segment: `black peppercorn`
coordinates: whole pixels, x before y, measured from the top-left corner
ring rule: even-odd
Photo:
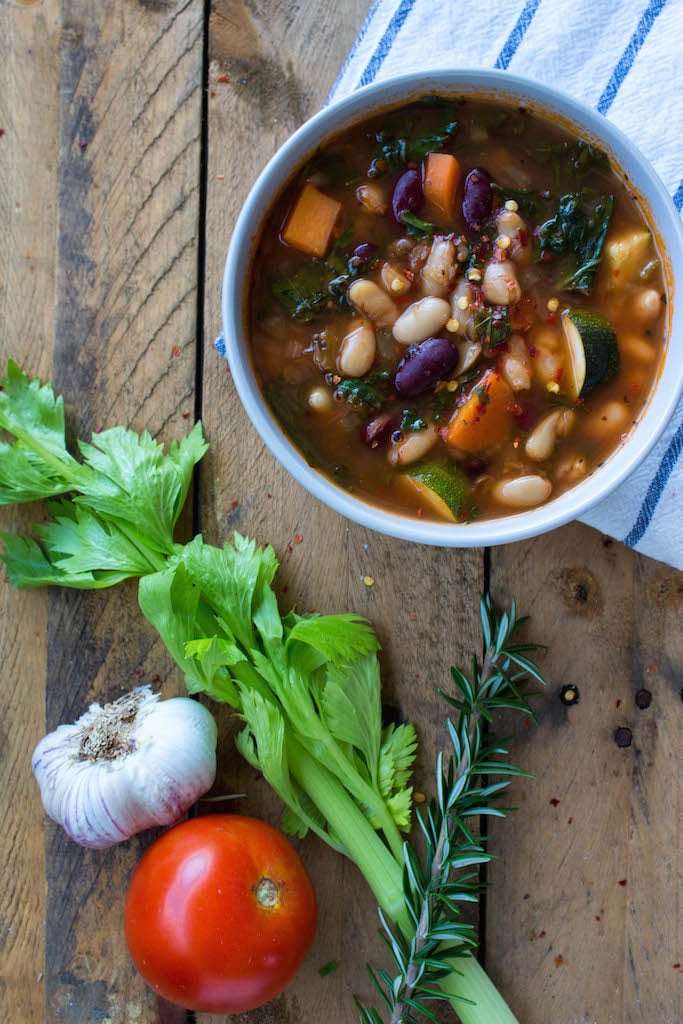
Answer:
[[[562,687],[560,693],[560,701],[566,706],[576,705],[580,699],[580,695],[578,687],[573,684],[568,684],[563,686]]]
[[[636,706],[640,709],[646,709],[650,707],[652,700],[652,695],[650,691],[644,688],[637,691],[634,698]]]
[[[623,748],[629,747],[632,743],[633,737],[631,729],[627,727],[618,727],[614,733],[614,739],[618,747]]]

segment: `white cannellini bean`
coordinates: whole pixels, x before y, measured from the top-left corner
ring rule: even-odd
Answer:
[[[389,204],[388,196],[382,186],[375,182],[370,183],[365,183],[359,186],[356,191],[356,196],[358,200],[368,212],[377,215],[383,215],[387,212]]]
[[[415,462],[428,453],[438,440],[438,434],[435,428],[430,425],[425,429],[404,434],[403,440],[393,444],[388,453],[389,461],[396,465],[407,465]]]
[[[537,349],[541,348],[551,352],[557,352],[562,349],[563,345],[562,333],[560,327],[554,328],[550,326],[536,326],[530,333],[529,338],[530,344],[534,345]]]
[[[607,402],[594,411],[585,419],[585,431],[597,441],[603,441],[626,432],[629,428],[631,423],[631,411],[628,405],[622,401],[614,399]]]
[[[543,461],[549,458],[554,450],[558,439],[567,436],[574,424],[576,415],[571,409],[559,409],[552,412],[536,425],[526,442],[525,449],[526,455],[534,461]]]
[[[424,290],[430,295],[443,297],[447,295],[455,279],[457,272],[455,257],[455,246],[452,238],[437,236],[434,240],[426,263],[421,272]]]
[[[474,321],[472,305],[473,293],[470,285],[463,277],[457,284],[451,295],[451,318],[458,323],[457,333],[465,334],[472,341],[477,341],[477,333]]]
[[[569,453],[560,460],[556,467],[554,475],[555,480],[559,483],[568,484],[572,484],[582,479],[586,476],[587,468],[586,458],[578,452]]]
[[[552,492],[552,483],[547,479],[539,475],[528,474],[512,479],[497,481],[491,490],[495,500],[507,507],[521,509],[534,507],[541,504],[547,500]]]
[[[355,308],[378,328],[391,328],[399,315],[399,309],[393,301],[382,288],[372,281],[364,278],[359,278],[351,284],[348,290],[348,299]]]
[[[483,280],[483,291],[489,302],[499,305],[507,305],[515,303],[520,300],[522,292],[518,281],[514,264],[511,260],[506,259],[501,261],[493,260],[488,263],[485,270]]]
[[[664,304],[660,293],[655,288],[639,288],[634,295],[631,304],[632,313],[638,323],[644,326],[654,323],[658,319],[664,308]]]
[[[437,333],[442,329],[451,315],[451,305],[446,300],[435,296],[427,296],[408,306],[393,324],[393,334],[396,341],[403,345],[411,345],[423,341]]]
[[[401,296],[407,293],[411,287],[411,282],[403,273],[398,270],[389,262],[385,262],[382,267],[380,274],[383,285],[388,293],[393,296]]]
[[[323,414],[333,411],[334,403],[330,389],[322,386],[316,386],[310,392],[307,399],[309,407],[315,412]]]
[[[513,391],[530,390],[532,380],[531,361],[526,343],[520,335],[512,335],[507,341],[508,351],[503,354],[500,365],[501,374]]]
[[[459,357],[457,365],[451,373],[452,378],[457,377],[468,370],[475,364],[481,353],[482,347],[480,343],[471,341],[467,339],[455,341],[455,346],[458,352]]]
[[[563,368],[563,362],[560,354],[555,352],[548,351],[546,348],[540,346],[536,348],[534,357],[530,360],[533,373],[538,380],[544,385],[557,379],[558,371]]]
[[[642,365],[649,365],[655,360],[657,352],[654,345],[644,338],[638,335],[626,334],[620,334],[619,339],[619,344],[622,355]]]
[[[346,376],[361,377],[368,373],[373,364],[376,353],[376,337],[375,330],[371,322],[363,319],[360,324],[348,333],[342,340],[337,361],[339,372]]]
[[[521,266],[528,266],[532,258],[532,248],[529,242],[526,223],[518,213],[503,208],[498,215],[496,223],[499,233],[510,238],[510,244],[506,254],[516,263]],[[523,235],[520,240],[520,231]]]

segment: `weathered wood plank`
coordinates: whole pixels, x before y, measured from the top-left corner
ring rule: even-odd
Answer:
[[[50,376],[54,325],[54,289],[56,218],[57,108],[58,79],[56,2],[47,2],[38,9],[0,5],[0,308],[1,312],[0,359],[3,374],[10,355],[36,375]],[[16,593],[5,582],[0,585],[0,663],[2,667],[0,762],[2,773],[0,804],[0,860],[4,866],[0,879],[0,1002],[6,1018],[39,1022],[44,1018],[44,978],[45,862],[42,806],[30,769],[30,753],[44,731],[47,599],[46,593]],[[24,531],[37,511],[2,510],[1,529]]]
[[[159,3],[97,3],[86,0],[64,0],[61,27],[58,273],[54,381],[64,394],[72,435],[85,436],[100,426],[121,423],[170,439],[186,433],[194,402],[201,80],[204,9],[200,0]],[[150,836],[101,854],[76,849],[57,827],[46,830],[48,899],[46,973],[48,1018],[74,1022],[103,1019],[119,1024],[133,1020],[185,1020],[185,1013],[161,1007],[130,965],[122,933],[122,899],[128,876]],[[51,593],[49,620],[48,725],[74,719],[94,699],[113,699],[140,681],[160,677],[169,691],[182,685],[158,639],[139,614],[134,585],[99,594]]]
[[[509,802],[520,810],[503,823],[491,826],[492,845],[499,858],[489,870],[492,886],[487,909],[487,954],[491,970],[525,1024],[557,1020],[627,1024],[652,1020],[667,1024],[681,1020],[680,974],[671,966],[680,960],[681,713],[680,692],[683,650],[679,627],[683,578],[677,573],[637,555],[577,523],[538,540],[493,551],[492,590],[502,600],[513,594],[532,619],[529,634],[550,644],[542,663],[552,685],[537,703],[540,729],[524,730],[512,749],[513,758],[537,777],[513,785]],[[559,701],[560,685],[575,682],[582,692],[579,706],[566,708]],[[634,705],[635,693],[644,686],[653,692],[652,706],[643,712]],[[619,725],[632,729],[633,746],[619,749],[613,735]]]
[[[215,3],[210,25],[209,163],[208,167],[206,344],[202,415],[211,445],[204,474],[203,527],[208,539],[224,540],[233,528],[273,544],[281,559],[280,588],[283,605],[329,612],[349,608],[372,619],[383,643],[383,672],[386,700],[419,725],[422,753],[417,776],[417,787],[430,790],[435,751],[443,740],[443,708],[435,690],[448,682],[448,665],[467,656],[479,639],[475,613],[483,579],[483,554],[429,549],[384,538],[349,523],[316,502],[289,477],[262,446],[235,395],[227,369],[212,350],[213,337],[220,332],[219,284],[231,229],[250,186],[269,157],[300,123],[322,105],[369,5],[245,3]],[[377,921],[372,898],[353,867],[309,837],[300,846],[315,882],[321,906],[319,931],[311,954],[292,986],[272,1004],[236,1019],[245,1024],[354,1020],[353,993],[371,999],[372,991],[364,969],[367,960],[386,966],[386,955],[376,935]],[[216,790],[247,793],[239,809],[278,822],[281,809],[254,772],[229,757],[230,724],[221,721],[222,777]],[[331,960],[339,961],[338,971],[321,978],[318,969]],[[211,1024],[219,1018],[199,1014],[202,1024]],[[365,574],[376,580],[370,588],[362,583]]]

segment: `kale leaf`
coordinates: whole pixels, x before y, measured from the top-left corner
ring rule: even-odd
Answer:
[[[400,167],[410,162],[419,163],[428,153],[442,150],[446,144],[454,138],[458,129],[458,121],[452,120],[444,124],[442,128],[433,135],[412,137],[409,131],[399,137],[389,130],[385,129],[377,133],[375,137],[377,145],[376,157],[384,159],[389,167]]]
[[[429,222],[422,220],[407,210],[403,210],[400,215],[400,219],[406,227],[406,233],[409,237],[416,238],[421,238],[427,236],[433,236],[437,229],[435,225]]]
[[[518,188],[500,185],[492,183],[491,187],[501,199],[504,202],[508,200],[514,200],[517,204],[520,211],[525,212],[532,217],[536,217],[540,207],[543,196],[538,190],[527,188]]]
[[[559,266],[558,287],[590,294],[599,265],[606,236],[610,225],[614,207],[614,196],[588,190],[564,195],[560,200],[557,214],[541,226],[539,233],[539,259],[544,260],[549,258],[546,254],[562,257]]]

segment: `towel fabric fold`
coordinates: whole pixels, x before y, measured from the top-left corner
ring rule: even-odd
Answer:
[[[569,93],[613,120],[649,159],[667,187],[680,214],[683,204],[683,101],[683,64],[678,56],[683,38],[683,0],[589,0],[504,0],[478,5],[456,0],[376,0],[329,96],[331,101],[369,83],[411,71],[461,67],[493,67],[528,76]],[[581,518],[586,523],[656,559],[683,569],[683,533],[680,514],[683,496],[683,401],[657,445],[642,465],[610,497]]]

